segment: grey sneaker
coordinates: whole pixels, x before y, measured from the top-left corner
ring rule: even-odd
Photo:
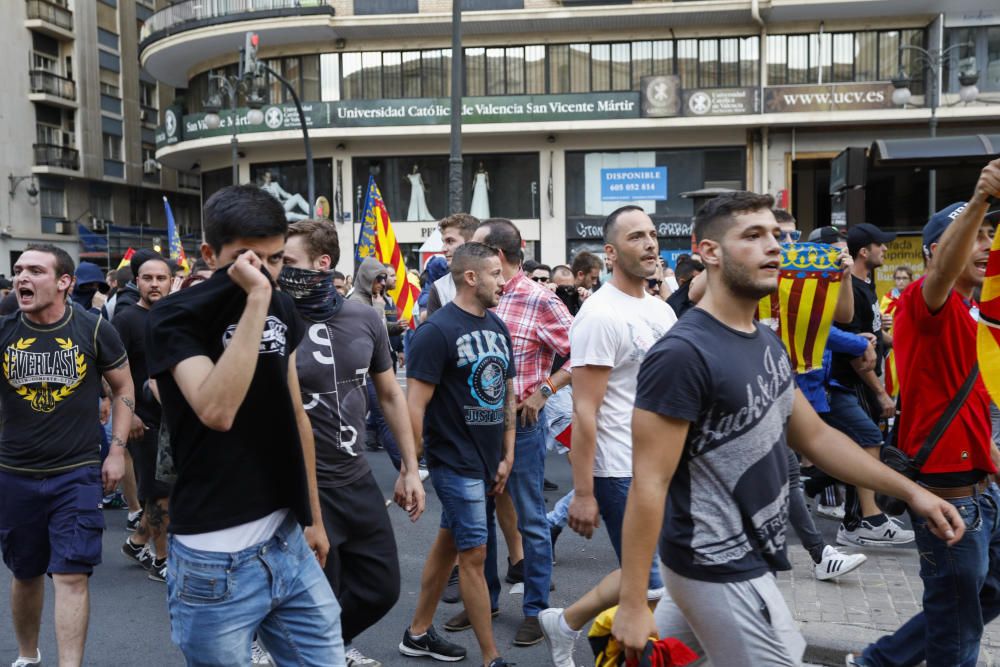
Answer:
[[[364,655],[355,647],[351,647],[345,652],[346,663],[347,667],[382,667],[382,663],[372,658],[370,658]]]
[[[887,517],[887,521],[878,526],[874,526],[867,521],[862,520],[856,529],[846,530],[842,523],[838,529],[837,543],[846,546],[891,546],[907,544],[913,542],[915,538],[914,531],[905,529],[894,517]]]
[[[251,665],[268,665],[273,667],[274,663],[269,653],[262,646],[257,639],[254,640],[251,647]]]

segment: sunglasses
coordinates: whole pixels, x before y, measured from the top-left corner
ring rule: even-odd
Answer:
[[[385,275],[377,275],[375,279],[376,282],[386,282],[387,280],[387,276]]]
[[[799,241],[801,237],[801,230],[792,230],[790,231],[783,231],[780,236],[782,242],[790,241],[793,242]]]
[[[533,276],[530,280],[540,283],[546,283],[549,281],[549,277],[543,276]]]
[[[663,281],[655,278],[647,279],[647,284],[650,289],[657,289],[661,286]]]

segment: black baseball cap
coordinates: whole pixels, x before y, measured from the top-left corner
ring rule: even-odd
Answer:
[[[848,250],[852,256],[856,256],[860,249],[871,244],[886,244],[892,242],[896,237],[896,233],[885,232],[875,225],[870,223],[860,223],[849,228],[847,235]]]
[[[845,241],[847,238],[843,231],[833,226],[825,226],[813,230],[809,235],[808,242],[828,244],[832,244]]]

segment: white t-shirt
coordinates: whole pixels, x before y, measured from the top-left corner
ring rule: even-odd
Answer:
[[[662,300],[645,293],[641,299],[627,295],[610,283],[606,283],[583,303],[570,330],[571,364],[574,368],[589,365],[610,367],[611,371],[603,403],[598,410],[594,477],[632,477],[632,443],[630,425],[636,390],[638,369],[647,351],[677,320],[674,310]]]
[[[196,534],[175,534],[174,538],[179,542],[189,548],[203,551],[229,553],[235,553],[271,539],[288,515],[289,510],[281,509],[259,519],[221,530]]]

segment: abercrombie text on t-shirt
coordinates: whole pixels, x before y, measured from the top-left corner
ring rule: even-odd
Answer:
[[[786,430],[795,396],[791,365],[780,339],[762,323],[753,334],[733,330],[699,308],[692,309],[648,351],[639,371],[636,408],[691,422],[678,467],[669,488],[659,554],[666,565],[680,575],[704,581],[725,582],[749,580],[771,571],[788,569],[785,532],[788,512],[788,475],[786,453]]]
[[[468,313],[452,302],[439,309],[418,330],[411,343],[408,360],[408,376],[437,386],[425,414],[423,433],[428,466],[446,466],[464,476],[477,479],[493,480],[502,456],[504,426],[504,406],[507,396],[507,380],[514,378],[515,372],[510,335],[501,319],[488,310],[482,317]]]

